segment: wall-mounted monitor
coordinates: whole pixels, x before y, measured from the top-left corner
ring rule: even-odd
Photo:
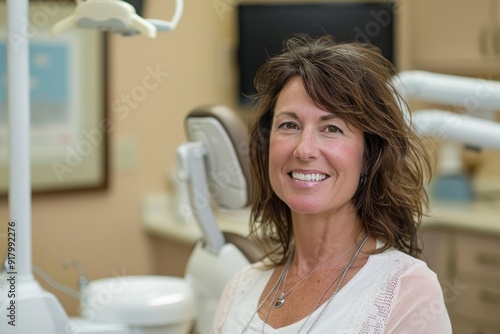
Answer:
[[[241,4],[237,5],[238,15],[238,51],[239,85],[240,102],[245,105],[250,102],[249,96],[255,92],[253,83],[254,77],[258,69],[266,60],[268,56],[278,53],[282,50],[283,40],[296,33],[307,33],[313,36],[319,36],[327,34],[333,35],[337,41],[343,42],[350,41],[370,43],[380,48],[383,55],[390,61],[394,63],[394,5],[391,1],[377,2],[365,2],[296,3],[290,4]]]

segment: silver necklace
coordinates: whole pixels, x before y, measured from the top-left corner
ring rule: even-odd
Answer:
[[[328,286],[324,291],[315,306],[313,310],[313,312],[318,307],[319,303],[322,299],[326,293],[333,285],[343,274],[346,270],[347,266],[341,270],[341,272],[336,277]],[[262,330],[262,334],[264,334],[265,325],[267,321],[269,314],[271,310],[271,305],[270,305],[267,310],[266,315],[263,322]],[[310,315],[311,316],[312,312],[311,312],[300,328],[297,334],[301,331],[305,324],[309,319]],[[343,280],[343,278],[339,283],[335,292],[335,294]],[[309,333],[311,329],[310,327],[310,330],[306,333]]]
[[[330,260],[318,266],[311,271],[306,275],[298,282],[287,292],[285,292],[285,289],[287,278],[289,266],[288,266],[286,271],[285,272],[282,287],[281,292],[279,296],[274,304],[274,307],[277,308],[281,307],[285,302],[285,300],[286,296],[290,294],[293,290],[303,282],[316,271],[330,263],[341,258],[354,248],[355,244],[352,245],[352,246],[341,254]]]
[[[309,334],[316,325],[318,321],[324,313],[326,309],[332,301],[338,292],[343,282],[348,271],[354,263],[361,250],[367,241],[369,237],[368,234],[357,249],[348,265],[341,271],[340,280],[332,296],[328,299],[323,308],[318,316],[314,321],[309,329],[305,334]],[[319,306],[321,301],[327,292],[335,282],[339,278],[337,277],[324,291],[318,300],[312,312],[308,316],[302,325],[297,333],[299,334],[305,325],[312,315],[312,314]]]
[[[317,308],[329,289],[334,285],[336,281],[340,279],[335,291],[325,304],[325,306],[313,323],[306,334],[310,333],[339,290],[349,269],[351,268],[364,245],[370,237],[367,235],[356,250],[348,265],[342,269],[340,273],[328,286],[324,291],[317,302],[312,312],[308,316],[296,334],[299,334],[312,315],[312,314]],[[290,266],[293,252],[293,249],[286,263],[275,283],[261,303],[257,307],[255,311],[246,324],[240,334],[244,334],[247,330],[252,320],[273,293],[277,295],[277,288],[281,283]],[[271,303],[266,313],[265,319],[263,321],[262,333],[264,334],[265,325],[273,304]]]
[[[247,330],[252,320],[258,312],[267,301],[273,293],[273,292],[277,291],[277,288],[283,279],[285,273],[288,269],[291,263],[291,257],[290,255],[288,260],[277,279],[277,280],[266,296],[263,300],[257,307],[255,311],[252,315],[249,320],[244,327],[240,334],[244,334]],[[293,249],[291,253],[292,255],[293,251]]]

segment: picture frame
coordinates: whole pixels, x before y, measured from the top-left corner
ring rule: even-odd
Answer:
[[[37,193],[106,189],[108,184],[108,132],[106,102],[107,95],[106,36],[103,32],[91,29],[73,29],[55,36],[50,32],[53,24],[75,12],[75,3],[48,0],[29,3],[29,28],[26,29],[30,44],[29,50],[30,66],[31,178],[32,192]],[[6,29],[5,14],[0,21],[0,194],[7,194],[9,185],[8,130],[6,41]],[[0,13],[6,13],[6,3],[0,2]]]

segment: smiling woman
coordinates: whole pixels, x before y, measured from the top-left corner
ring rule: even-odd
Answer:
[[[299,35],[286,41],[283,52],[267,61],[258,71],[255,81],[257,92],[256,114],[250,130],[250,158],[252,165],[251,235],[261,243],[266,255],[260,262],[241,271],[227,285],[214,321],[213,333],[416,333],[451,333],[450,323],[436,275],[419,258],[421,252],[417,232],[427,201],[424,176],[430,176],[430,164],[424,144],[413,132],[403,117],[400,101],[390,83],[395,71],[389,61],[375,48],[365,44],[336,43],[328,36],[313,39],[305,35]],[[415,327],[415,320],[430,307],[439,311],[426,321],[425,327]]]

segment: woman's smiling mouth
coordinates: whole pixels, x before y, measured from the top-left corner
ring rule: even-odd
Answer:
[[[288,174],[295,180],[302,181],[312,181],[317,182],[325,180],[328,176],[329,175],[317,173],[305,173],[307,174],[296,172],[292,172]]]

